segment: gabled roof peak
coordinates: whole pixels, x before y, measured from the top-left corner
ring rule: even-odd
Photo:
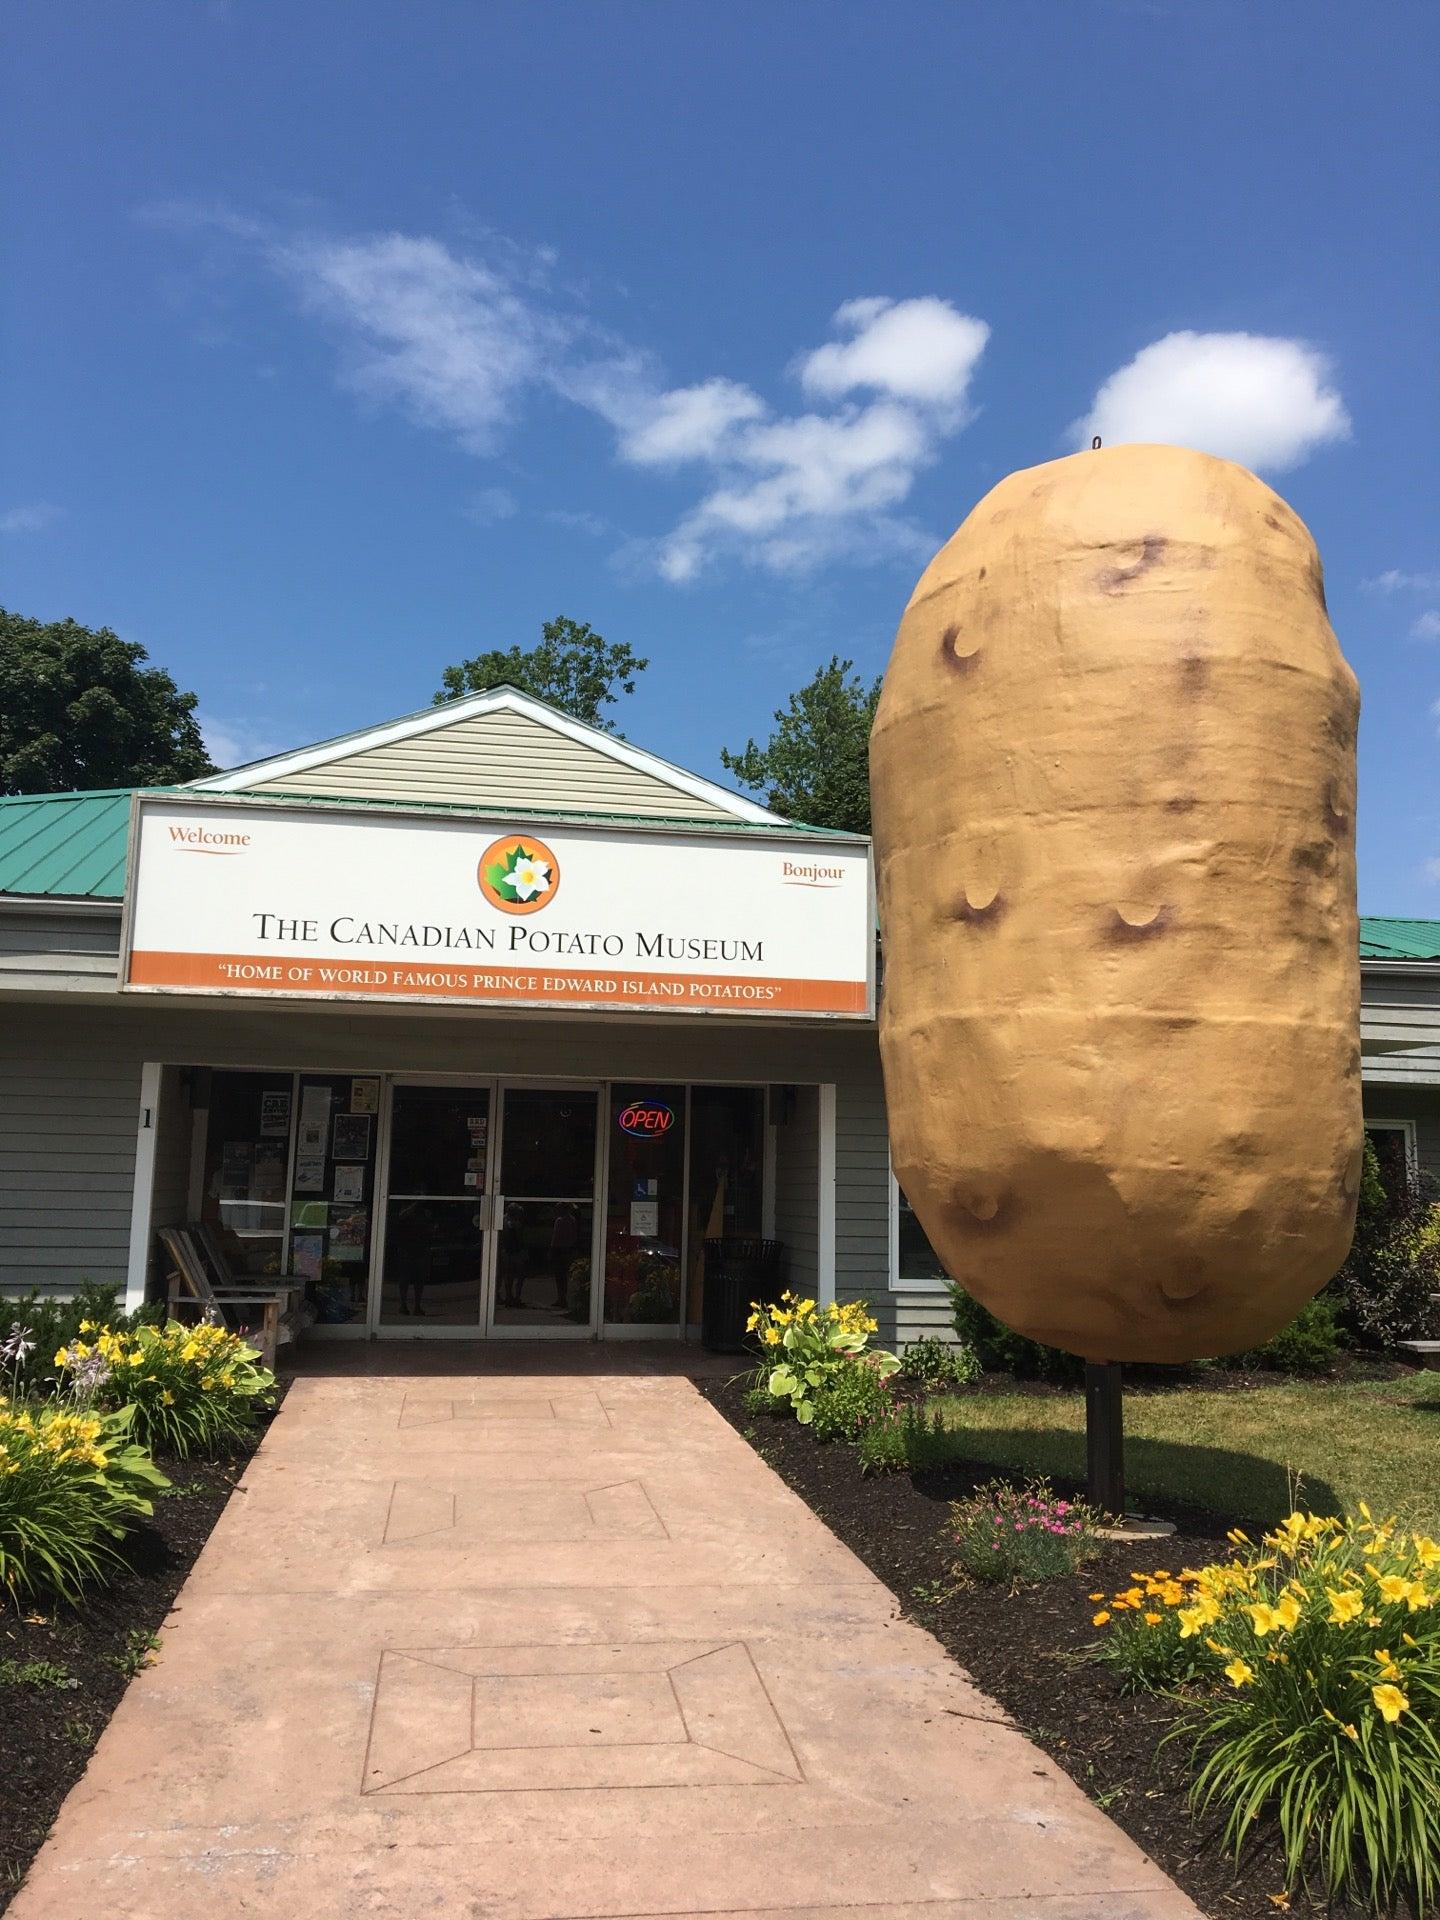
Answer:
[[[494,713],[512,712],[736,819],[754,823],[782,823],[783,817],[724,787],[572,716],[507,682],[484,690],[433,704],[411,714],[189,782],[193,791],[241,792],[266,783],[320,773],[327,765]]]

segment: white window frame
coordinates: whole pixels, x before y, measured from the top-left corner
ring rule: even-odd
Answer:
[[[1361,1116],[1364,1131],[1399,1131],[1404,1135],[1407,1176],[1412,1190],[1418,1184],[1419,1174],[1418,1148],[1416,1122],[1413,1118],[1396,1118],[1366,1115]]]
[[[890,1292],[946,1294],[950,1283],[944,1279],[929,1277],[903,1278],[899,1272],[899,1229],[900,1189],[887,1149],[887,1170],[889,1199],[888,1212],[889,1216],[888,1279]]]

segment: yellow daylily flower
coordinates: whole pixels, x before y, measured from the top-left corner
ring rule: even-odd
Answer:
[[[1363,1597],[1355,1590],[1338,1590],[1326,1587],[1325,1592],[1331,1604],[1330,1624],[1345,1624],[1357,1618],[1363,1609]]]
[[[1254,1682],[1255,1676],[1254,1671],[1246,1661],[1238,1657],[1226,1665],[1224,1671],[1234,1687],[1239,1688]]]
[[[1394,1724],[1409,1707],[1408,1697],[1394,1684],[1382,1684],[1372,1687],[1372,1698],[1383,1720],[1389,1724]]]

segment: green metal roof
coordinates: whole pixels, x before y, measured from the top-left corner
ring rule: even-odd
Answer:
[[[0,797],[0,894],[120,900],[123,896],[132,789],[45,795]],[[831,838],[831,830],[794,823],[775,824],[708,817],[684,818],[552,809],[485,807],[482,817],[550,820],[639,829],[671,829],[785,838],[797,833]],[[213,796],[187,788],[154,788],[147,793],[183,795],[222,806],[227,802],[283,800],[287,805],[472,815],[478,811],[461,803],[386,800],[340,796],[227,793]]]
[[[1378,917],[1361,917],[1361,958],[1432,961],[1440,960],[1440,921]]]
[[[131,794],[129,789],[51,795],[0,797],[0,893],[119,900],[123,893]]]

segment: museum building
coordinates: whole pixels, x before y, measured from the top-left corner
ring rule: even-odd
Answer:
[[[506,686],[175,788],[0,798],[0,1291],[69,1290],[83,1280],[122,1284],[132,1305],[161,1282],[160,1228],[197,1223],[218,1229],[240,1272],[303,1276],[327,1336],[692,1337],[702,1321],[706,1242],[779,1242],[794,1289],[821,1299],[868,1297],[889,1342],[949,1331],[945,1281],[890,1172],[875,1019],[878,956],[869,841],[796,823]],[[1365,1112],[1389,1178],[1440,1170],[1440,923],[1363,922]]]

